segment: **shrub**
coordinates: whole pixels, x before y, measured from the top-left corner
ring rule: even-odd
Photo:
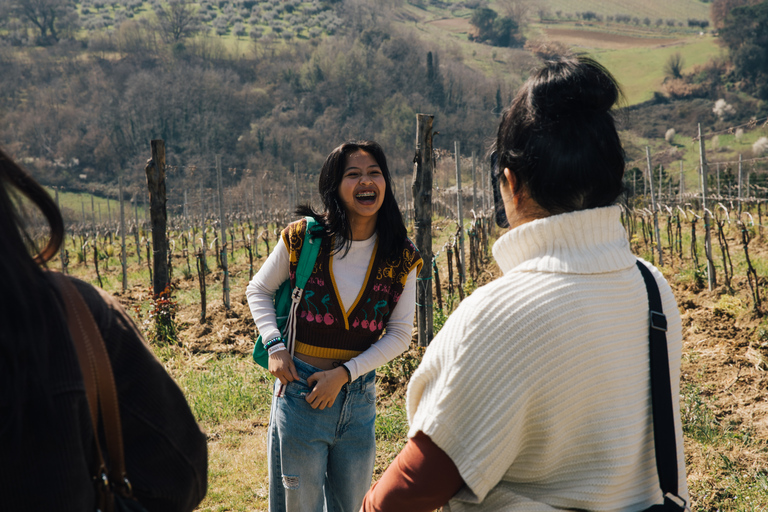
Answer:
[[[721,120],[722,120],[731,116],[736,112],[732,104],[728,104],[725,100],[721,98],[716,101],[713,109],[713,113]]]
[[[759,156],[763,155],[768,153],[768,137],[761,137],[753,144],[752,149],[754,155]]]

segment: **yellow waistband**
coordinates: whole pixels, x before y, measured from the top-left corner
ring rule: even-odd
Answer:
[[[348,360],[362,353],[361,351],[312,346],[296,340],[294,352],[296,353],[313,357],[317,357],[331,359],[343,359]]]

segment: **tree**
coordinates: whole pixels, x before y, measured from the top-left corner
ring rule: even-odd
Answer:
[[[497,2],[501,7],[506,17],[515,21],[518,26],[521,26],[525,24],[528,14],[532,8],[532,4],[531,0],[497,0]]]
[[[756,88],[763,99],[768,98],[768,89],[764,86],[768,78],[768,1],[752,6],[747,5],[734,8],[726,17],[720,33],[722,43],[727,47],[734,65],[736,75],[746,80],[748,84]]]
[[[713,25],[718,30],[722,28],[728,15],[734,8],[750,4],[756,3],[755,0],[714,0],[711,5],[710,9],[710,13]]]
[[[445,103],[445,92],[442,74],[440,72],[438,55],[434,54],[430,51],[427,55],[427,78],[428,98],[435,106],[443,107]]]
[[[59,31],[63,24],[77,20],[74,1],[70,0],[16,0],[11,3],[13,14],[17,17],[26,25],[31,25],[33,29],[39,32],[37,43],[43,45],[55,43],[59,40]]]
[[[474,10],[470,22],[478,31],[478,40],[485,40],[484,34],[486,36],[492,32],[493,24],[498,15],[494,10],[485,7]]]
[[[197,4],[191,0],[171,0],[166,4],[157,2],[155,11],[162,34],[165,41],[171,43],[175,43],[180,42],[196,33],[200,30],[200,26],[197,16]]]
[[[522,42],[518,40],[519,25],[515,20],[509,17],[499,17],[497,13],[493,10],[488,8],[480,8],[475,10],[471,18],[470,23],[476,28],[477,32],[476,40],[481,41],[487,41],[496,46],[508,47],[513,46],[517,46]]]
[[[680,52],[676,52],[670,56],[665,64],[664,69],[665,75],[669,77],[674,79],[682,77],[682,70],[684,66],[684,60]]]

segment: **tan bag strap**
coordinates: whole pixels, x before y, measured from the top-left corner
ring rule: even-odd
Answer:
[[[98,440],[98,411],[100,407],[110,461],[110,467],[107,473],[113,490],[117,490],[122,495],[131,496],[131,487],[126,475],[121,424],[115,382],[105,344],[94,319],[84,300],[70,280],[61,274],[50,272],[64,302],[70,334],[74,344],[84,381],[96,443],[101,473],[104,469],[104,460]]]

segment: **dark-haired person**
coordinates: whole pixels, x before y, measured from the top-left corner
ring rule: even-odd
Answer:
[[[266,346],[270,346],[269,371],[276,377],[268,440],[271,512],[357,511],[371,482],[375,456],[375,369],[407,350],[411,339],[415,304],[415,281],[423,261],[409,239],[391,187],[391,179],[383,149],[374,141],[345,142],[330,153],[322,168],[318,184],[325,211],[319,213],[306,206],[299,207],[298,214],[315,218],[324,228],[319,254],[299,307],[293,358],[286,348],[276,324],[272,295],[289,276],[293,284],[307,225],[304,219],[286,227],[275,249],[247,287],[248,304]]]
[[[649,376],[649,310],[646,288],[620,221],[620,206],[612,206],[622,192],[624,152],[610,111],[621,95],[613,76],[597,63],[585,57],[570,57],[548,62],[522,86],[499,124],[492,161],[498,196],[497,222],[511,229],[498,239],[492,250],[504,276],[477,290],[459,305],[429,347],[407,390],[409,441],[364,500],[363,511],[430,511],[447,503],[450,511],[639,511],[663,501],[655,463]],[[667,334],[676,436],[680,496],[688,500],[679,409],[679,380],[682,345],[681,322],[672,291],[658,270],[646,262],[658,283],[668,324]]]
[[[0,511],[91,511],[96,509],[93,477],[96,473],[95,442],[82,374],[67,325],[62,299],[49,272],[41,268],[57,254],[65,235],[62,215],[48,193],[25,171],[0,150],[0,326]],[[199,428],[181,391],[152,353],[133,322],[116,300],[80,280],[71,279],[93,316],[105,342],[114,375],[119,404],[127,474],[135,497],[148,511],[192,511],[205,495],[207,484],[207,439]],[[50,236],[45,247],[34,258],[20,200],[39,209],[50,226]]]

